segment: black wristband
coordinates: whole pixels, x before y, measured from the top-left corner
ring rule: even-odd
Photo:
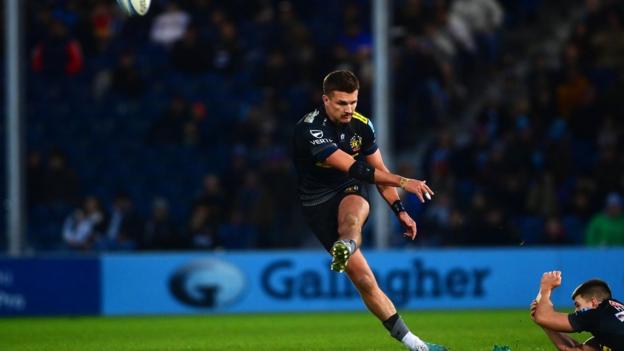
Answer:
[[[398,216],[400,212],[402,212],[406,211],[406,210],[401,200],[396,200],[396,201],[392,203],[391,208],[394,213],[394,214]]]

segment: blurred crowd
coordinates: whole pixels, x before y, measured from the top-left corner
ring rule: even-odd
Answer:
[[[300,217],[295,188],[296,179],[289,156],[291,126],[304,114],[320,104],[322,76],[340,67],[354,71],[362,81],[358,109],[366,115],[371,112],[372,44],[370,1],[272,1],[153,0],[147,17],[124,17],[113,0],[27,1],[27,48],[30,60],[27,81],[28,151],[27,185],[30,245],[36,250],[144,250],[281,248],[314,245]],[[619,93],[622,82],[621,24],[624,14],[619,1],[586,0],[583,18],[576,23],[558,59],[542,56],[532,57],[529,70],[521,74],[508,74],[515,58],[505,57],[506,37],[536,23],[543,2],[539,0],[397,0],[393,2],[392,46],[394,151],[408,153],[420,146],[418,135],[435,134],[422,163],[401,163],[401,173],[427,178],[437,192],[435,201],[424,207],[408,195],[405,202],[421,227],[416,245],[624,244],[624,218],[621,212],[624,182]],[[466,107],[481,97],[486,82],[505,77],[499,94],[489,98],[467,130],[454,128]]]
[[[587,0],[579,21],[574,22],[559,56],[552,59],[542,52],[531,57],[528,69],[522,73],[506,74],[499,90],[488,98],[475,121],[468,130],[456,130],[449,125],[438,128],[435,140],[429,147],[423,168],[439,190],[437,201],[421,212],[426,225],[425,232],[436,233],[428,239],[443,245],[522,245],[526,244],[607,246],[624,244],[624,216],[622,212],[624,188],[624,157],[623,127],[621,118],[623,97],[623,38],[624,2]]]

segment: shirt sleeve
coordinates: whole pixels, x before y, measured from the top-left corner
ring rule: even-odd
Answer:
[[[591,310],[579,311],[568,315],[568,319],[572,327],[575,332],[585,331],[589,331],[595,328],[592,327],[597,326],[599,317],[599,311],[595,309],[589,309]]]
[[[313,157],[318,161],[323,161],[333,153],[338,150],[338,147],[328,131],[324,129],[317,129],[313,128],[304,128],[301,135],[303,143]]]
[[[362,153],[366,156],[370,155],[377,151],[378,147],[376,141],[376,137],[374,127],[371,120],[369,118],[366,124],[365,130],[367,134],[362,147]]]

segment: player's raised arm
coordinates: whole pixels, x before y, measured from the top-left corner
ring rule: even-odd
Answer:
[[[536,300],[537,302],[533,316],[536,323],[541,326],[557,332],[573,332],[574,330],[568,318],[568,314],[555,311],[551,298],[552,290],[561,284],[561,271],[551,271],[543,274],[540,285],[540,291]]]
[[[325,159],[325,163],[343,172],[347,173],[353,178],[370,183],[384,186],[401,187],[406,191],[414,194],[419,198],[421,202],[425,202],[425,199],[430,199],[434,192],[427,186],[425,182],[420,180],[407,178],[394,174],[382,169],[377,168],[365,161],[357,160],[347,153],[341,150],[337,150]]]

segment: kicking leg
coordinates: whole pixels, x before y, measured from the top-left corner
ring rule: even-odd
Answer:
[[[380,289],[372,272],[362,253],[355,248],[361,244],[361,231],[369,212],[369,204],[363,197],[355,195],[348,195],[340,202],[338,212],[338,229],[339,239],[332,248],[331,253],[333,257],[331,269],[340,272],[345,270],[358,291],[367,308],[379,319],[394,338],[401,342],[411,350],[422,351],[443,351],[445,348],[432,344],[425,343],[412,333],[398,314],[394,305],[384,292]]]
[[[358,250],[350,259],[350,263],[346,270],[348,276],[360,294],[363,301],[369,310],[382,322],[387,320],[397,313],[396,308],[384,292],[380,289],[370,268],[362,253]]]

